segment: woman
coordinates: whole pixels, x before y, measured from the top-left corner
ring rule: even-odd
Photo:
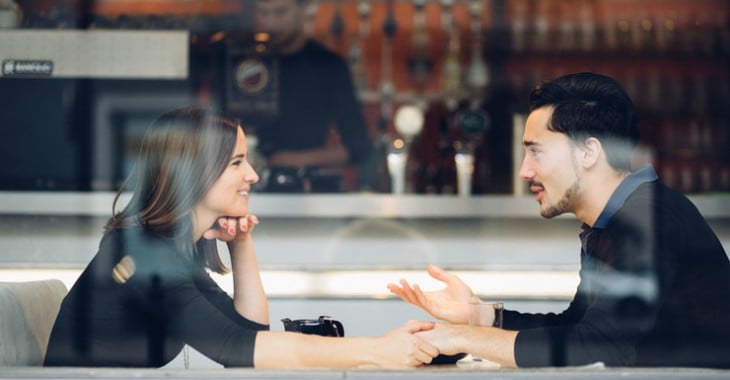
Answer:
[[[162,366],[174,358],[186,343],[223,366],[253,366],[259,368],[295,368],[314,367],[341,368],[371,365],[386,367],[407,367],[429,362],[438,352],[434,347],[412,333],[433,328],[431,323],[411,322],[381,337],[335,338],[269,331],[268,305],[261,281],[251,235],[259,220],[248,209],[249,190],[259,178],[247,160],[246,140],[241,126],[227,119],[210,115],[199,109],[185,108],[164,114],[152,124],[142,143],[133,194],[127,206],[108,221],[98,252],[64,299],[50,338],[45,366]],[[206,269],[221,273],[227,271],[218,256],[216,240],[226,241],[229,251],[234,289],[232,299],[208,276]]]

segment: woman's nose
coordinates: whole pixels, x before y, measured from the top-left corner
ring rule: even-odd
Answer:
[[[247,183],[256,183],[259,181],[259,177],[255,170],[251,167],[250,170],[246,172],[244,179]]]

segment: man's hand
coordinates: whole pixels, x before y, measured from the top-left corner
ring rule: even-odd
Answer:
[[[446,287],[437,291],[424,292],[417,284],[412,286],[404,279],[400,279],[400,286],[392,283],[388,284],[388,289],[394,294],[398,296],[405,301],[421,308],[434,317],[441,320],[456,324],[468,324],[470,314],[469,302],[478,301],[469,287],[457,276],[453,275],[434,265],[429,265],[427,269],[429,275],[435,279],[445,283]]]

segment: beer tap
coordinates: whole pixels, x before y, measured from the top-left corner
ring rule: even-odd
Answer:
[[[379,137],[380,158],[386,156],[389,161],[392,161],[390,154],[395,148],[396,152],[405,148],[399,145],[398,141],[388,137],[387,132],[388,126],[392,116],[394,104],[395,88],[392,82],[392,54],[393,40],[398,28],[394,8],[394,0],[386,0],[386,14],[382,25],[383,39],[381,62],[381,75],[379,88],[380,100]],[[405,158],[402,154],[401,156],[395,156],[403,159],[402,165],[405,169]],[[389,174],[392,173],[391,166],[389,162],[387,164]]]
[[[468,196],[471,194],[473,171],[474,173],[474,154],[476,147],[480,144],[485,132],[488,128],[490,123],[490,119],[485,113],[478,109],[471,109],[462,111],[458,114],[456,122],[457,128],[461,134],[461,138],[455,142],[455,154],[454,158],[456,166],[457,178],[457,188],[459,196]]]
[[[405,193],[407,185],[407,166],[410,149],[413,138],[421,132],[424,122],[424,113],[422,109],[415,105],[403,105],[397,110],[394,120],[395,128],[402,138],[398,138],[394,139],[387,155],[387,161],[388,169],[391,179],[391,190],[393,194],[401,194]]]
[[[358,92],[362,92],[368,89],[368,85],[367,76],[365,71],[365,67],[363,63],[363,44],[369,34],[369,17],[371,10],[371,6],[367,0],[362,0],[359,4],[357,8],[359,19],[358,31],[348,47],[348,59],[353,77],[353,81]]]
[[[490,122],[490,118],[481,108],[484,97],[485,91],[489,83],[489,69],[483,58],[483,44],[481,19],[484,5],[482,0],[473,0],[470,6],[470,25],[473,39],[470,64],[467,75],[467,84],[470,95],[469,108],[458,112],[456,119],[456,126],[461,136],[454,144],[454,155],[457,177],[457,191],[460,196],[467,196],[471,194],[472,180],[474,169],[474,159],[476,147],[479,145]]]

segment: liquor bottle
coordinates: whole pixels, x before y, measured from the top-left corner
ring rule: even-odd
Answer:
[[[461,75],[462,71],[459,58],[461,46],[459,27],[454,22],[452,13],[453,0],[441,0],[442,12],[442,27],[448,34],[447,52],[443,62],[442,77],[442,81],[441,86],[446,105],[451,110],[455,110],[462,96],[462,79]]]
[[[593,4],[590,0],[583,0],[580,2],[579,15],[579,44],[582,51],[587,52],[593,51],[596,40],[596,28]]]
[[[304,33],[311,38],[316,38],[316,29],[315,31],[316,23],[316,18],[318,6],[318,2],[314,1],[309,1],[305,9],[304,28]]]
[[[482,21],[483,3],[479,0],[471,2],[470,11],[470,22],[472,37],[472,41],[471,60],[469,65],[466,79],[466,83],[469,90],[469,98],[477,104],[481,103],[484,92],[490,81],[490,76],[489,69],[483,57],[484,49],[482,27]]]
[[[550,22],[549,6],[550,1],[546,0],[538,0],[534,23],[534,32],[532,49],[538,52],[542,52],[552,48],[550,36],[552,32]]]
[[[346,28],[341,8],[341,0],[334,0],[334,11],[331,21],[330,19],[328,38],[327,38],[329,47],[334,51],[343,56],[343,52],[345,43],[345,30]]]
[[[528,6],[527,0],[515,0],[511,2],[511,19],[509,24],[510,26],[510,44],[512,52],[521,53],[526,49],[526,40],[527,36],[529,7]]]
[[[408,60],[408,71],[412,80],[416,93],[416,101],[420,107],[425,109],[424,99],[423,98],[426,85],[433,72],[434,60],[429,51],[432,39],[426,26],[425,13],[425,0],[414,0],[414,27],[410,41],[410,57]]]

